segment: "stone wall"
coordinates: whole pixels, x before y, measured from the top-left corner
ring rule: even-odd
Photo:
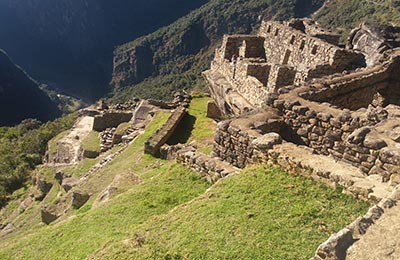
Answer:
[[[352,51],[346,50],[315,37],[312,37],[299,30],[294,29],[286,24],[272,21],[263,21],[258,34],[266,39],[264,43],[264,47],[266,52],[267,62],[277,64],[282,64],[295,67],[297,71],[296,81],[299,82],[309,80],[314,77],[332,74],[336,72],[340,72],[344,70],[353,69],[362,65],[363,56]],[[319,68],[319,74],[313,73],[308,72],[313,71],[318,67],[316,66],[327,65]]]
[[[101,132],[108,128],[111,128],[116,127],[122,123],[127,122],[128,122],[132,119],[133,113],[131,112],[127,112],[109,111],[111,112],[107,112],[100,115],[96,115],[94,118],[93,126],[93,130],[96,131]]]
[[[211,157],[202,153],[198,152],[194,149],[186,149],[181,150],[177,152],[177,159],[176,157],[177,162],[182,164],[190,168],[200,174],[204,178],[206,178],[209,182],[213,183],[220,179],[237,172],[239,169],[236,168],[216,157]]]
[[[304,98],[314,101],[321,102],[327,102],[341,108],[347,108],[352,110],[356,110],[363,107],[366,108],[369,104],[373,104],[377,94],[383,98],[378,105],[385,106],[389,104],[399,104],[400,91],[399,87],[400,69],[400,58],[395,56],[382,64],[377,65],[371,68],[362,70],[346,75],[338,76],[331,79],[322,79],[317,82],[317,84],[313,84],[313,89],[311,89],[306,92],[299,94]]]
[[[225,35],[223,39],[223,44],[224,48],[220,50],[222,55],[218,55],[221,59],[225,59],[231,61],[232,57],[236,56],[236,58],[240,56],[244,58],[265,58],[265,51],[263,47],[264,38],[260,36],[254,35]]]
[[[180,108],[175,109],[161,128],[158,129],[145,143],[144,148],[144,152],[148,154],[152,154],[154,156],[158,156],[160,151],[161,146],[165,144],[174,132],[181,120],[187,113],[186,108],[182,107],[178,107]]]
[[[373,125],[387,118],[387,114],[384,110],[371,108],[367,113],[352,112],[348,110],[340,110],[327,105],[315,104],[309,105],[307,101],[301,99],[291,100],[289,96],[283,96],[282,99],[275,100],[274,107],[278,109],[282,112],[285,122],[302,141],[307,146],[312,148],[317,152],[324,155],[330,155],[337,159],[361,169],[363,173],[367,175],[378,174],[384,182],[391,181],[394,185],[397,184],[400,172],[400,152],[396,149],[396,145],[393,141],[388,139],[373,127]],[[387,169],[392,169],[389,171],[384,171]]]
[[[251,163],[251,159],[253,154],[253,147],[251,143],[256,138],[257,134],[255,133],[249,134],[248,132],[241,129],[232,124],[232,121],[226,121],[219,123],[215,135],[213,154],[214,155],[231,164],[240,168],[244,168],[246,164]]]
[[[282,127],[279,117],[273,110],[271,110],[264,113],[255,115],[233,120],[223,121],[218,124],[215,134],[214,140],[213,155],[237,167],[242,168],[253,162],[253,154],[254,148],[253,141],[262,135],[262,133],[273,132],[279,132]]]
[[[262,24],[258,35],[224,35],[222,46],[216,50],[214,59],[210,70],[204,73],[205,78],[209,85],[211,94],[222,115],[240,115],[249,111],[265,107],[267,101],[271,95],[277,94],[282,87],[308,81],[346,70],[352,70],[365,65],[363,55],[350,50],[346,50],[313,36],[319,35],[334,39],[335,37],[329,33],[324,34],[322,30],[317,28],[310,22],[306,24],[302,22],[303,29],[294,29],[290,24],[284,24],[265,20]]]

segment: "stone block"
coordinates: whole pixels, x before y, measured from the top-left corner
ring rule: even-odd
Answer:
[[[368,194],[372,192],[374,187],[375,187],[371,182],[367,181],[358,181],[348,188],[349,191],[358,197],[368,198]]]
[[[67,178],[63,179],[62,184],[63,189],[67,192],[80,183],[80,180],[76,178],[74,178],[70,177],[72,178]]]
[[[57,219],[59,218],[59,216],[56,212],[56,209],[54,205],[44,205],[41,209],[41,218],[42,222],[48,225],[53,222]]]
[[[321,244],[318,248],[316,252],[317,256],[322,258],[323,259],[331,259],[344,260],[346,257],[346,252],[347,250],[354,242],[352,235],[352,233],[349,229],[345,228],[335,234],[331,235],[328,240]]]
[[[81,207],[89,200],[90,196],[88,193],[84,192],[82,192],[76,191],[72,193],[72,205],[75,209],[79,209]]]
[[[275,133],[268,133],[252,141],[252,145],[256,148],[263,151],[266,150],[272,149],[274,145],[276,145],[282,143],[282,139],[279,134]]]
[[[328,113],[325,113],[321,112],[317,114],[317,118],[322,121],[325,122],[329,122],[329,121],[332,117],[332,115]]]
[[[371,130],[369,127],[363,127],[356,130],[352,133],[351,133],[347,139],[348,142],[352,144],[359,144],[363,142],[365,137]]]
[[[353,222],[349,225],[346,227],[350,230],[351,230],[353,238],[355,239],[359,239],[362,235],[364,235],[370,226],[374,224],[373,220],[369,218],[361,217],[359,217]]]
[[[207,105],[207,117],[212,118],[213,118],[217,119],[222,117],[222,114],[220,110],[217,105],[213,101],[209,101]]]
[[[382,162],[387,163],[398,166],[400,166],[400,150],[396,149],[393,149],[386,147],[382,149],[381,150],[379,154],[379,158]]]
[[[309,109],[307,106],[293,106],[292,109],[292,111],[296,113],[301,115],[305,115],[306,113]]]
[[[371,136],[372,135],[367,135],[364,140],[363,142],[364,146],[370,149],[378,150],[382,148],[387,146],[387,143],[383,140],[379,138]]]

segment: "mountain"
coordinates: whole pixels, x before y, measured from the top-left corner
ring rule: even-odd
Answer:
[[[367,22],[375,24],[400,26],[400,1],[394,0],[367,1],[351,0],[332,0],[330,1],[326,1],[326,4],[316,13],[314,18],[318,20],[323,27],[336,30],[343,35],[343,39],[345,39],[350,30],[358,26],[360,22]]]
[[[0,126],[17,124],[24,119],[29,118],[34,118],[43,121],[49,121],[61,115],[60,111],[57,107],[43,91],[39,87],[37,83],[31,78],[19,67],[14,64],[3,50],[0,49]]]
[[[112,54],[114,46],[129,41],[153,31],[176,20],[190,11],[204,4],[208,0],[171,0],[167,1],[159,0],[121,0],[117,1],[99,0],[18,0],[2,0],[0,4],[0,46],[19,64],[35,78],[67,93],[90,101],[98,98],[106,93],[110,79]]]
[[[213,0],[170,25],[144,37],[117,47],[114,53],[114,64],[112,85],[114,89],[114,100],[128,99],[135,96],[146,97],[168,98],[176,89],[191,88],[204,88],[204,82],[200,74],[208,67],[215,49],[219,44],[223,34],[249,33],[255,30],[260,23],[261,17],[267,19],[284,20],[293,17],[302,17],[313,16],[322,26],[330,29],[342,35],[342,43],[344,43],[350,30],[364,21],[380,24],[400,25],[400,1],[387,0],[377,1],[340,0],[320,1],[295,0],[279,1],[243,1],[237,0],[227,3],[222,0]]]
[[[204,83],[200,75],[209,65],[213,52],[224,34],[249,33],[255,30],[259,24],[261,17],[280,20],[296,17],[308,16],[322,6],[323,0],[308,1],[304,0],[287,0],[283,1],[261,0],[234,0],[229,2],[222,0],[211,0],[206,4],[170,25],[144,37],[117,47],[114,53],[114,64],[112,84],[115,95],[115,100],[128,99],[134,96],[147,97],[167,98],[177,89],[202,87]]]

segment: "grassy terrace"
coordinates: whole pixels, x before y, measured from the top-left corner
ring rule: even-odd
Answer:
[[[84,150],[96,152],[100,152],[100,146],[99,133],[95,131],[91,131],[88,136],[84,139],[82,143],[82,147]]]
[[[250,167],[241,173],[221,181],[208,190],[211,185],[199,178],[197,174],[173,162],[165,161],[143,154],[143,143],[168,117],[168,113],[159,113],[147,128],[145,133],[137,138],[119,157],[102,169],[81,188],[95,192],[94,198],[111,181],[116,174],[127,173],[136,173],[142,181],[95,209],[91,209],[92,199],[71,217],[49,226],[33,223],[31,230],[0,242],[0,259],[83,259],[87,257],[97,259],[241,259],[307,259],[312,255],[318,244],[325,240],[333,232],[338,230],[361,214],[365,213],[369,205],[323,185],[314,182],[303,177],[290,175],[277,169],[273,169],[261,165]],[[209,149],[209,141],[212,137],[212,122],[204,117],[207,98],[194,98],[188,113],[195,119],[186,140],[196,140],[203,149]]]
[[[327,239],[330,234],[341,229],[359,215],[367,210],[368,204],[354,199],[342,193],[299,176],[290,175],[278,169],[273,169],[262,166],[249,168],[242,173],[231,177],[218,183],[207,193],[188,205],[184,205],[165,215],[154,218],[135,228],[131,232],[130,240],[109,244],[95,254],[95,259],[309,259],[313,254],[320,243]]]

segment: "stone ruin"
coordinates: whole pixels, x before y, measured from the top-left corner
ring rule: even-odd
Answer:
[[[215,135],[214,148],[210,160],[217,159],[239,168],[255,163],[266,163],[279,166],[290,172],[307,176],[335,187],[340,185],[347,193],[379,204],[370,210],[379,214],[369,212],[321,245],[313,259],[342,259],[343,252],[381,216],[383,211],[395,205],[400,189],[400,63],[400,28],[389,27],[381,29],[364,23],[350,33],[346,47],[338,46],[339,36],[320,28],[316,22],[308,19],[294,19],[287,22],[263,21],[257,35],[225,35],[221,47],[216,50],[210,69],[203,73],[213,99],[208,105],[207,115],[220,121]],[[190,166],[208,172],[214,171],[210,167],[206,169],[193,165],[195,151],[185,151],[177,158]]]
[[[319,27],[318,24],[308,19],[294,19],[287,22],[263,21],[257,35],[229,35],[224,37],[221,48],[217,49],[210,70],[204,72],[213,100],[209,105],[207,114],[217,117],[240,117],[220,123],[216,135],[213,155],[241,168],[263,157],[267,161],[274,161],[267,153],[272,147],[258,154],[254,141],[272,132],[278,133],[285,142],[312,150],[312,153],[325,156],[357,168],[360,173],[357,177],[364,178],[372,176],[384,184],[388,184],[388,191],[400,183],[400,124],[398,120],[400,115],[400,51],[396,40],[383,38],[383,34],[365,24],[352,31],[346,49],[338,46],[338,36]],[[351,186],[355,183],[351,181],[344,186]],[[370,190],[366,197],[374,192]]]

